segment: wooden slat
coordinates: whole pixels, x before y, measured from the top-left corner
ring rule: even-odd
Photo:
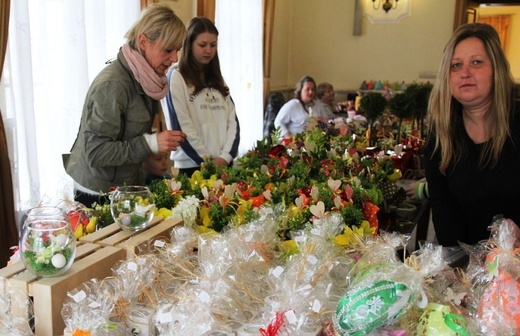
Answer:
[[[127,258],[131,258],[134,254],[139,254],[139,247],[148,242],[152,240],[162,239],[166,239],[168,242],[171,238],[171,234],[170,231],[176,226],[183,224],[183,221],[179,219],[168,219],[155,226],[132,237],[118,245],[119,246],[124,248],[127,252]]]

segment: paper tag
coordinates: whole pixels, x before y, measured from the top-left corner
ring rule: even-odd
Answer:
[[[198,296],[199,300],[200,300],[204,303],[209,303],[210,301],[210,297],[208,293],[204,291],[202,291]]]
[[[94,309],[99,307],[102,305],[97,302],[92,302],[87,306]]]
[[[161,248],[165,246],[165,242],[161,240],[157,240],[154,242],[154,246],[157,247]]]
[[[318,261],[316,257],[312,255],[309,255],[307,258],[307,260],[310,264],[315,265]]]
[[[172,322],[172,314],[170,313],[164,313],[159,316],[159,322],[162,323],[168,323]]]
[[[86,298],[86,293],[82,290],[80,291],[74,295],[72,295],[68,294],[68,296],[72,298],[76,303],[80,302],[84,299]]]
[[[277,278],[279,278],[282,273],[283,273],[284,269],[283,267],[279,266],[277,266],[273,271],[272,269],[272,274]]]
[[[137,264],[134,262],[128,262],[127,267],[129,270],[133,271],[137,271]]]
[[[312,310],[317,313],[319,313],[321,308],[321,304],[318,300],[314,300],[312,307]]]
[[[297,323],[297,318],[293,310],[287,310],[289,311],[285,312],[285,315],[290,324],[294,324]]]

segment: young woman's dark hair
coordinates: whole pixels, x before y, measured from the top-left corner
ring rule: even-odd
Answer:
[[[192,47],[194,42],[199,35],[206,32],[218,36],[218,31],[214,24],[208,18],[202,17],[193,17],[188,24],[187,33],[183,45],[182,54],[179,63],[179,70],[187,84],[195,88],[193,94],[196,94],[207,87],[213,88],[219,91],[224,96],[229,95],[229,89],[226,85],[222,76],[219,63],[218,52],[216,52],[215,56],[208,65],[204,66],[195,61],[192,52]]]

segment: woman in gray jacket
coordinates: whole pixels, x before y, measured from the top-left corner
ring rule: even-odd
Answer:
[[[143,11],[140,18],[126,34],[127,40],[118,53],[117,59],[104,68],[94,80],[88,91],[83,109],[79,131],[69,156],[64,157],[64,164],[66,171],[74,180],[75,200],[91,208],[92,202],[103,203],[107,201],[104,195],[113,187],[124,185],[144,185],[145,179],[142,162],[154,153],[175,151],[186,137],[183,132],[167,130],[159,133],[152,133],[152,126],[155,116],[161,114],[159,101],[168,93],[168,83],[165,73],[171,65],[178,60],[177,56],[186,32],[183,22],[178,18],[170,7],[163,5],[152,5]]]

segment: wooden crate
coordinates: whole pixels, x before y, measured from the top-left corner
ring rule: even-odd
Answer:
[[[102,246],[98,244],[86,243],[79,243],[76,249],[76,254],[74,262],[68,271],[59,276],[46,278],[37,277],[25,268],[22,262],[15,263],[0,270],[0,277],[7,278],[15,293],[31,297],[33,302],[35,329],[35,334],[39,336],[47,336],[62,335],[65,325],[61,316],[61,311],[68,292],[93,278],[102,279],[112,275],[112,267],[118,262],[126,258],[126,252],[122,247],[108,246]],[[11,311],[11,315],[29,320],[32,316],[30,311]]]
[[[153,244],[157,240],[165,240],[165,242],[169,242],[171,238],[171,230],[178,225],[182,225],[183,221],[178,219],[170,219],[164,220],[160,217],[154,217],[151,225],[144,230],[140,231],[124,231],[115,223],[93,233],[85,236],[79,240],[83,242],[95,243],[104,246],[118,246],[124,248],[127,252],[127,257],[149,252]]]

